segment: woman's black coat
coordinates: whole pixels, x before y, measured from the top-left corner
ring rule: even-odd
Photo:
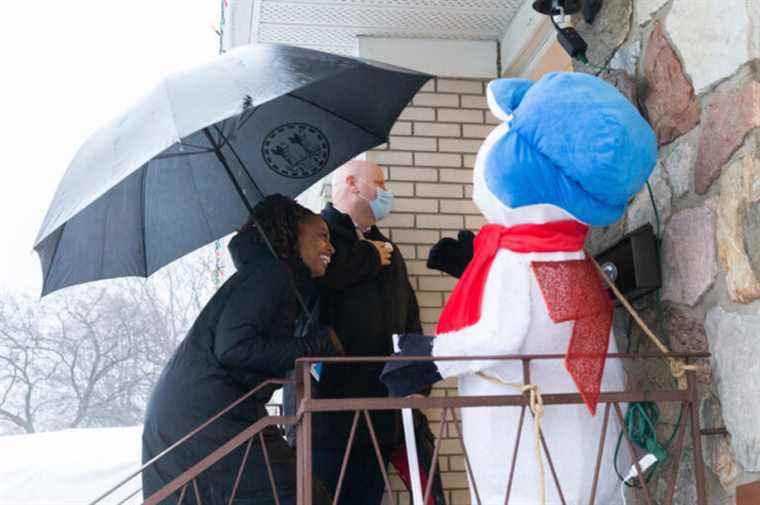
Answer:
[[[298,357],[332,354],[324,331],[295,339],[294,330],[300,312],[290,283],[295,282],[306,297],[315,292],[303,265],[294,276],[284,261],[274,258],[269,250],[255,241],[256,230],[235,236],[229,246],[237,270],[207,304],[164,369],[153,391],[148,405],[143,434],[143,462],[149,460],[208,419],[267,379],[284,378]],[[264,408],[277,386],[265,388],[236,407],[143,473],[143,495],[149,496],[267,413]],[[214,502],[230,492],[243,452],[241,447],[207,471],[198,482],[205,496],[204,503]],[[247,496],[272,495],[261,450],[257,443],[252,448],[238,495],[242,500]],[[280,450],[284,444],[279,433],[274,429],[266,432],[280,492],[295,484],[292,452]]]

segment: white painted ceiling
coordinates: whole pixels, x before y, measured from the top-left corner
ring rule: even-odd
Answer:
[[[235,21],[239,31],[236,35],[236,44],[258,42],[284,43],[347,55],[357,55],[357,36],[500,41],[522,3],[530,0],[237,0],[236,4]]]

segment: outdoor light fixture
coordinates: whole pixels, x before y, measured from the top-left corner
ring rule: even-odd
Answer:
[[[533,9],[542,14],[549,16],[557,31],[557,39],[562,46],[571,57],[575,58],[584,63],[588,63],[585,55],[587,48],[587,44],[578,32],[571,26],[562,27],[558,25],[554,17],[561,16],[561,23],[565,15],[570,15],[575,14],[581,11],[584,19],[586,23],[592,24],[602,5],[602,0],[536,0],[533,4]]]
[[[647,224],[626,235],[619,241],[595,257],[605,274],[628,299],[634,300],[652,292],[661,287],[661,276],[655,235],[651,224]]]

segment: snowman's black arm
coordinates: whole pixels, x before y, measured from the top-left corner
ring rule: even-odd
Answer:
[[[390,396],[397,397],[403,397],[412,394],[429,394],[432,384],[443,379],[433,361],[398,361],[386,363],[380,378],[387,386]],[[415,334],[405,334],[400,336],[399,343],[400,352],[395,355],[403,356],[432,356],[432,349],[433,337]]]
[[[473,256],[473,251],[474,233],[468,230],[460,230],[457,239],[447,237],[442,239],[433,246],[429,253],[426,267],[444,272],[457,278],[461,276]]]

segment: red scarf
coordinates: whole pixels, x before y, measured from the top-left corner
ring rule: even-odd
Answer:
[[[454,289],[440,316],[436,331],[437,334],[452,332],[474,324],[479,320],[485,283],[492,263],[499,249],[507,249],[519,253],[542,252],[574,252],[582,250],[588,227],[574,220],[567,220],[540,224],[527,224],[514,226],[509,228],[499,225],[490,224],[483,226],[474,241],[474,255]]]
[[[573,331],[566,355],[565,364],[591,414],[595,414],[609,340],[613,306],[595,269],[588,259],[565,261],[533,262],[532,267],[552,321],[558,323],[574,320]],[[436,332],[440,334],[459,330],[475,324],[479,320],[485,284],[491,265],[499,249],[508,249],[518,253],[541,252],[576,252],[582,250],[588,227],[576,221],[566,220],[537,225],[533,224],[520,225],[508,228],[498,225],[486,225],[481,229],[474,242],[474,255],[442,311]]]

